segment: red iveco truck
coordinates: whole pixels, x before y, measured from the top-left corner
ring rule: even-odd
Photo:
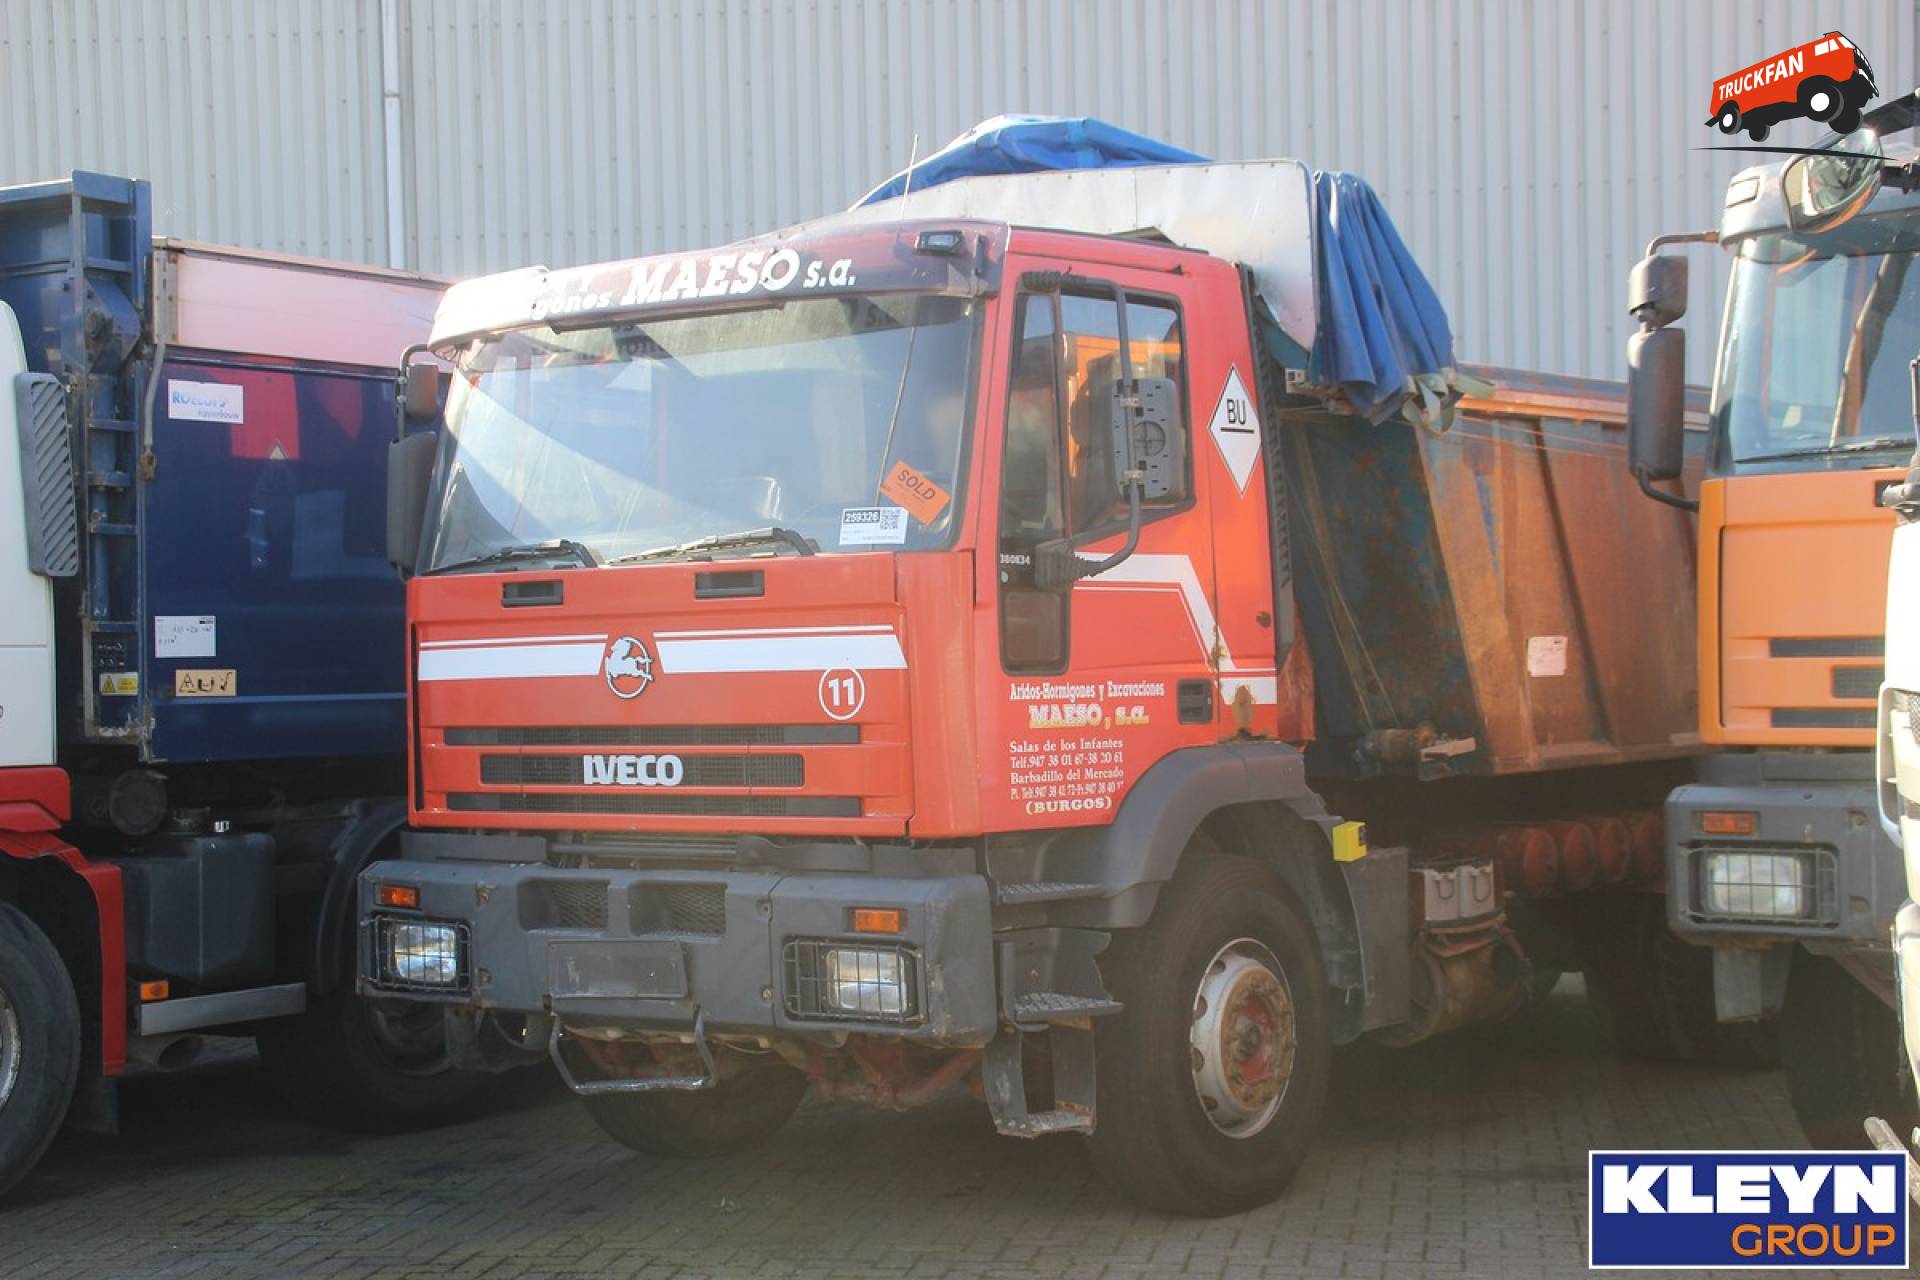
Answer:
[[[1400,1045],[1517,1008],[1539,969],[1581,968],[1580,938],[1637,949],[1660,930],[1658,803],[1697,748],[1692,664],[1692,553],[1685,518],[1633,501],[1616,387],[1480,371],[1495,388],[1411,423],[1388,412],[1407,396],[1324,361],[1348,306],[1429,291],[1363,185],[1284,162],[961,180],[768,241],[561,272],[533,269],[455,286],[430,344],[453,368],[444,437],[402,435],[390,460],[390,551],[410,577],[411,815],[402,855],[361,876],[364,991],[445,1005],[456,1060],[488,1068],[548,1055],[610,1135],[642,1151],[686,1156],[737,1148],[778,1128],[807,1089],[904,1108],[964,1081],[981,1091],[1002,1133],[1084,1132],[1104,1176],[1137,1201],[1188,1214],[1226,1213],[1272,1198],[1298,1167],[1320,1113],[1332,1045],[1369,1034]],[[410,411],[433,412],[433,373],[408,378]],[[1389,312],[1370,331],[1408,339]],[[1637,933],[1586,927],[1632,917]]]

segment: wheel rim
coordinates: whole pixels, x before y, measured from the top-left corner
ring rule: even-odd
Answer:
[[[1808,103],[1809,112],[1815,120],[1823,119],[1830,113],[1832,104],[1831,95],[1824,91],[1819,91],[1810,96]]]
[[[20,1022],[16,1008],[6,988],[0,985],[0,1109],[7,1104],[19,1080],[22,1054]]]
[[[1295,1007],[1284,972],[1265,945],[1243,937],[1221,947],[1204,971],[1193,1002],[1189,1050],[1195,1094],[1205,1115],[1216,1130],[1233,1139],[1251,1138],[1268,1127],[1280,1108],[1293,1072],[1297,1042]]]
[[[388,1066],[400,1074],[422,1078],[438,1075],[449,1069],[442,1009],[433,1005],[364,1000],[360,1002],[364,1020],[376,1049]]]

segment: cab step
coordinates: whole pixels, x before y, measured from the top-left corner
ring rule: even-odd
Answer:
[[[1055,1026],[1043,1032],[1002,1031],[987,1047],[983,1072],[985,1090],[997,1131],[1006,1136],[1034,1138],[1065,1132],[1092,1132],[1095,1120],[1094,1035],[1088,1027]],[[1049,1109],[1029,1111],[1024,1071],[1024,1049],[1029,1035],[1044,1035],[1050,1061],[1054,1099]]]
[[[997,905],[1012,906],[1099,896],[1103,888],[1097,884],[1054,881],[1035,882],[1009,882],[997,884],[995,897]]]

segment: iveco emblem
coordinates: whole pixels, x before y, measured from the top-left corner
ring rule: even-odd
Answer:
[[[643,693],[653,680],[653,659],[641,640],[625,635],[612,642],[604,660],[604,675],[609,688],[617,696],[623,699],[632,699]]]

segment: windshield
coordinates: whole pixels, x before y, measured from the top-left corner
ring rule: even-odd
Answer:
[[[1714,401],[1715,459],[1720,466],[1811,459],[1841,466],[1887,465],[1887,454],[1909,455],[1914,449],[1909,363],[1920,351],[1920,273],[1910,272],[1914,250],[1920,249],[1920,220],[1897,218],[1857,218],[1818,237],[1762,236],[1742,242],[1735,262]]]
[[[577,542],[599,563],[715,538],[722,546],[685,547],[679,555],[719,555],[926,549],[947,544],[954,526],[981,305],[974,299],[929,293],[786,301],[721,312],[520,330],[475,340],[458,359],[438,473],[439,502],[429,517],[427,571],[460,565],[511,548]],[[557,547],[556,559],[587,564],[586,556]]]

